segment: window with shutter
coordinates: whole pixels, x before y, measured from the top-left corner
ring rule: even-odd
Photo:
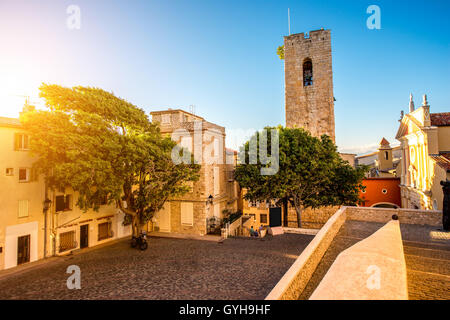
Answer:
[[[29,148],[29,139],[28,135],[19,133],[16,133],[14,136],[14,140],[15,150],[28,150]]]
[[[65,196],[63,195],[58,195],[60,196],[56,196],[55,207],[56,212],[63,211],[64,211],[65,207]]]
[[[72,204],[73,196],[71,195],[66,195],[65,198],[65,210],[72,210]]]
[[[30,178],[30,169],[28,168],[19,168],[19,182],[28,182]]]
[[[19,218],[28,217],[29,215],[29,201],[27,200],[19,200],[19,205],[18,216]]]
[[[106,223],[102,223],[98,224],[98,241],[113,237],[112,236],[112,226],[111,222],[104,222]]]
[[[267,214],[260,214],[260,222],[263,223],[267,223]]]
[[[219,194],[220,192],[220,179],[219,181],[220,176],[219,167],[214,167],[214,175],[213,180],[214,178],[214,194],[215,196]]]
[[[76,248],[77,244],[75,240],[75,231],[68,231],[70,232],[66,232],[62,233],[59,235],[60,241],[59,251],[61,252]]]
[[[191,202],[182,202],[181,205],[181,224],[185,225],[189,225],[192,226],[193,224],[193,203]]]

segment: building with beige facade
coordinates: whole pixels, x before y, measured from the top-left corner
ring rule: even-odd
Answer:
[[[199,116],[179,109],[175,110],[167,110],[151,112],[153,122],[158,123],[162,134],[169,136],[182,148],[187,149],[194,157],[194,161],[201,165],[199,180],[190,184],[191,191],[182,196],[169,199],[162,210],[155,215],[148,229],[155,231],[202,235],[220,231],[220,224],[226,212],[234,212],[238,209],[239,197],[239,189],[233,175],[237,154],[233,151],[227,151],[225,147],[225,128],[207,121]]]
[[[77,194],[69,188],[62,190],[46,190],[43,176],[38,176],[33,168],[34,158],[30,155],[29,148],[30,137],[22,130],[19,119],[0,117],[0,185],[3,189],[0,193],[0,270],[5,269],[53,255],[61,255],[69,253],[73,250],[94,246],[131,234],[131,227],[122,225],[124,214],[113,205],[102,204],[98,212],[91,210],[84,212],[74,205],[77,201]]]
[[[402,155],[401,186],[401,199],[403,208],[443,210],[443,192],[440,182],[450,178],[450,112],[440,113],[430,113],[430,107],[428,103],[426,95],[424,95],[421,107],[415,109],[411,95],[410,99],[409,112],[402,117],[396,138],[401,144]]]
[[[34,160],[29,156],[29,136],[21,130],[19,119],[0,117],[0,184],[1,188],[0,197],[0,269],[10,268],[25,263],[35,261],[44,257],[45,222],[43,210],[44,190],[43,179],[35,175],[32,165]]]

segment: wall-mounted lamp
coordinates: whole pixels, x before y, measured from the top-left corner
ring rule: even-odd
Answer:
[[[209,195],[208,199],[207,197],[206,205],[214,203],[213,202],[213,196],[211,195]]]
[[[50,199],[46,198],[43,203],[43,211],[46,212],[48,211],[51,205],[52,201]]]

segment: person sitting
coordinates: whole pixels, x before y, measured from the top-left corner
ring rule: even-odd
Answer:
[[[250,236],[253,237],[258,237],[258,232],[253,229],[253,226],[251,226],[250,232]]]

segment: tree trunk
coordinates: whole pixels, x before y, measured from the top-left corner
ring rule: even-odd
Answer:
[[[301,228],[301,217],[302,207],[300,201],[298,201],[297,197],[293,196],[294,204],[296,210],[297,216],[297,220],[298,228]]]
[[[283,200],[283,222],[284,227],[288,227],[288,200],[286,196]]]
[[[299,228],[301,228],[301,214],[302,210],[300,205],[299,207],[296,206],[297,219],[298,227]]]
[[[133,216],[132,221],[132,227],[133,225],[132,232],[132,236],[137,237],[139,236],[141,232],[141,228],[139,216],[137,214]]]

